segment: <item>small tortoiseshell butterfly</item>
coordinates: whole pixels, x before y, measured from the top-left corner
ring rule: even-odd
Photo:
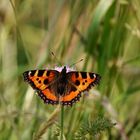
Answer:
[[[55,70],[30,70],[23,73],[24,79],[24,80],[30,84],[32,88],[36,90],[39,96],[43,99],[45,103],[50,104],[57,104],[61,103],[63,105],[68,105],[72,106],[72,104],[79,100],[79,99],[81,96],[81,92],[88,90],[93,86],[99,84],[101,77],[99,74],[91,73],[92,72],[87,72],[69,71],[68,69],[65,65],[62,69],[61,67],[61,71]]]

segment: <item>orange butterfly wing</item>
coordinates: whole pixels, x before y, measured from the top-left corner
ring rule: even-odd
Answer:
[[[32,88],[36,90],[39,96],[43,99],[45,103],[52,104],[58,104],[58,99],[52,91],[50,91],[49,86],[54,79],[55,81],[55,79],[59,74],[59,72],[55,70],[29,70],[31,71],[27,71],[23,73],[24,79],[27,82],[32,86]]]
[[[79,99],[81,96],[81,92],[82,92],[91,88],[91,87],[96,85],[99,84],[101,77],[99,74],[84,72],[80,72],[72,71],[74,72],[69,72],[68,75],[69,84],[73,85],[72,86],[71,90],[70,90],[69,94],[66,95],[61,98],[61,101],[63,105],[71,105],[78,100],[79,100]]]

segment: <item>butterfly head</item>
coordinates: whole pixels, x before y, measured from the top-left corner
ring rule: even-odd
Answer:
[[[66,66],[64,66],[61,72],[62,73],[66,73],[67,71]]]

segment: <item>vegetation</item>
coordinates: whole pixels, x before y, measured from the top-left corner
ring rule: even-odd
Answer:
[[[40,1],[24,0],[1,0],[0,3],[0,140],[53,140],[55,139],[72,140],[76,139],[81,140],[130,140],[137,140],[140,136],[140,107],[140,54],[140,1],[138,0],[62,0],[44,0]],[[65,65],[70,65],[80,60],[84,60],[73,66],[79,71],[86,71],[98,73],[102,76],[100,85],[82,94],[80,101],[76,103],[71,107],[63,107],[54,105],[46,105],[35,93],[35,91],[24,82],[22,74],[24,71],[34,69],[44,69],[48,68],[52,69],[56,66]],[[55,53],[52,56],[51,52]]]

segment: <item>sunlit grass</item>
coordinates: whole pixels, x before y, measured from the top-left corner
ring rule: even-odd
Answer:
[[[25,140],[38,139],[65,139],[71,140],[76,139],[77,133],[83,134],[78,138],[97,139],[139,139],[140,136],[139,131],[140,120],[139,116],[140,88],[140,83],[139,79],[140,73],[140,33],[139,29],[140,21],[140,9],[139,11],[140,4],[139,0],[128,1],[124,0],[117,1],[113,0],[105,0],[95,1],[87,0],[67,1],[63,0],[59,1],[56,0],[52,1],[47,0],[37,1],[9,1],[1,0],[0,9],[0,113],[0,140],[17,140],[21,139]],[[89,71],[99,73],[102,77],[100,85],[92,89],[87,93],[83,93],[81,100],[71,107],[65,107],[60,109],[58,106],[46,105],[23,80],[22,73],[27,70],[34,69],[43,69],[48,68],[52,69],[57,65],[70,65],[83,58],[83,61],[73,66],[79,71]],[[92,130],[95,130],[97,135],[92,134]],[[54,53],[57,59],[50,53]],[[97,121],[106,123],[97,123]]]

